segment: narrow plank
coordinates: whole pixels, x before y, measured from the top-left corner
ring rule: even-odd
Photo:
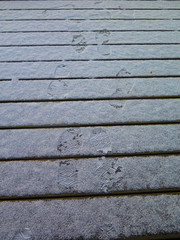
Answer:
[[[70,199],[26,201],[19,201],[11,202],[5,201],[0,203],[0,209],[1,216],[0,220],[1,228],[0,236],[2,240],[16,239],[20,239],[21,236],[25,236],[27,240],[30,236],[33,240],[45,239],[113,239],[146,236],[151,236],[155,240],[158,234],[164,239],[169,234],[176,234],[178,237],[180,232],[179,217],[180,213],[179,209],[180,199],[179,195],[170,195],[167,194],[163,195],[147,196],[149,195],[129,197],[128,196],[118,197],[111,197],[80,199]]]
[[[155,76],[180,76],[180,65],[178,60],[155,60],[157,61],[150,60],[146,61],[140,60],[136,60],[130,61],[126,60],[124,61],[72,61],[46,62],[16,63],[0,63],[0,73],[1,71],[0,79],[11,79],[15,80],[20,79],[26,79],[46,78],[44,79],[53,78],[95,78],[99,77],[104,78],[109,77],[132,77]]]
[[[124,30],[167,30],[180,30],[180,20],[144,20],[140,21],[132,20],[73,20],[75,21],[67,20],[46,20],[34,21],[36,20],[28,21],[24,20],[22,21],[8,21],[0,22],[0,26],[1,32],[16,31],[33,31],[31,32],[38,31],[100,31],[104,29],[117,31]]]
[[[116,100],[108,101],[82,101],[70,102],[28,103],[10,103],[0,104],[0,113],[1,117],[0,122],[0,127],[15,127],[19,126],[23,127],[30,126],[60,126],[77,125],[110,124],[130,123],[153,122],[159,122],[180,121],[180,99],[169,100],[132,100],[120,101]]]
[[[160,10],[162,11],[156,10],[152,11],[152,10],[101,10],[92,10],[88,11],[88,10],[84,11],[80,10],[66,10],[62,11],[53,9],[55,10],[33,10],[29,11],[25,10],[13,10],[15,11],[10,10],[6,10],[2,11],[0,16],[0,20],[22,20],[29,19],[33,20],[40,19],[135,19],[162,19],[160,18],[167,19],[174,19],[180,18],[179,16],[180,14],[179,10],[166,10]]]
[[[61,128],[37,129],[0,130],[0,137],[1,141],[0,150],[0,158],[3,159],[27,158],[52,157],[89,156],[115,155],[118,154],[128,154],[160,152],[180,152],[180,140],[179,136],[180,130],[180,125],[177,124],[173,125],[168,125],[123,126],[105,127],[101,127]]]
[[[23,1],[11,1],[5,2],[7,1],[1,1],[0,6],[1,9],[63,9],[87,9],[104,9],[108,8],[113,9],[144,9],[179,9],[180,7],[180,2],[178,1],[109,1],[104,1],[100,0],[102,1],[67,1],[69,2],[63,1],[52,1],[52,3],[48,1],[27,1],[29,2]]]
[[[156,97],[180,97],[180,78],[134,78],[136,79],[130,78],[123,79],[93,79],[71,80],[52,80],[24,81],[20,81],[0,82],[0,101],[23,101],[46,100],[63,100],[70,99],[68,100],[77,99],[104,99],[127,98],[133,98]]]
[[[165,43],[180,43],[180,32],[176,31],[172,32],[112,32],[105,30],[97,32],[86,32],[78,33],[80,32],[75,33],[67,32],[55,32],[47,33],[43,32],[21,33],[1,33],[0,44],[1,46],[16,45],[20,46],[27,45],[41,45],[45,44],[47,45],[70,44],[85,44],[83,45],[90,44],[126,44],[141,43],[145,44],[147,43],[152,44]]]
[[[11,47],[0,47],[0,61],[26,61],[61,60],[66,60],[83,59],[87,60],[100,59],[145,59],[150,58],[148,59],[179,58],[180,56],[180,45],[163,45],[159,46],[155,45],[150,46],[146,45],[138,46],[111,46],[105,45],[91,46],[87,46],[84,42],[82,46],[78,44],[74,46],[61,46],[53,47],[55,46],[43,47]]]
[[[82,194],[99,194],[116,192],[147,191],[152,191],[166,189],[180,189],[180,182],[179,178],[180,166],[179,156],[172,155],[170,156],[161,156],[114,158],[107,158],[79,159],[74,161],[73,159],[64,160],[46,161],[19,161],[1,162],[0,175],[0,197],[17,197],[45,195]]]

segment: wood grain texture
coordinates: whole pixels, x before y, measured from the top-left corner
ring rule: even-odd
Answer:
[[[33,31],[31,32],[38,31],[72,31],[70,32],[79,31],[100,31],[104,29],[111,31],[130,30],[180,30],[180,20],[156,20],[158,21],[150,20],[144,20],[140,21],[130,20],[93,20],[94,21],[88,20],[81,21],[79,20],[74,21],[66,20],[51,20],[53,21],[46,20],[34,21],[36,20],[28,21],[10,21],[0,22],[0,26],[1,32],[9,32],[14,31],[14,32],[18,31],[22,32],[23,31]]]
[[[6,1],[0,3],[0,8],[3,9],[59,9],[71,9],[73,10],[77,8],[80,9],[85,9],[83,8],[90,9],[100,9],[113,8],[121,10],[129,9],[133,8],[134,9],[165,9],[179,9],[180,7],[180,3],[177,1],[102,1],[102,0],[97,2],[95,1],[67,1],[69,2],[63,1],[52,1],[54,2],[46,1],[38,1],[34,2],[34,1],[30,2],[32,1],[25,2],[27,1],[21,1],[20,3],[15,1],[10,1],[6,2]]]
[[[38,62],[22,63],[24,62],[16,63],[0,63],[1,79],[13,79],[13,81],[20,79],[35,79],[40,78],[47,79],[58,78],[56,79],[67,78],[95,78],[128,77],[161,76],[180,76],[180,61],[176,60],[146,60],[148,61],[140,60],[118,60],[114,61],[76,61]]]
[[[179,124],[170,125],[157,125],[135,126],[124,126],[102,127],[61,128],[45,129],[35,129],[1,130],[0,133],[0,139],[2,139],[0,147],[0,158],[3,159],[24,158],[61,157],[92,156],[115,155],[124,154],[149,153],[164,152],[162,153],[171,152],[180,152],[180,140],[179,138],[180,128]]]
[[[62,11],[53,9],[55,10],[33,10],[29,11],[25,10],[13,10],[15,11],[10,10],[6,10],[2,11],[0,16],[0,20],[23,20],[28,19],[32,20],[49,19],[78,19],[76,20],[83,19],[110,19],[108,20],[115,19],[169,19],[180,19],[179,15],[180,11],[178,10],[168,10],[168,14],[167,15],[167,10],[160,10],[162,11],[156,10],[153,11],[151,10],[107,10],[106,9],[99,11],[101,10],[85,10],[87,11],[77,10],[74,11],[70,10],[66,10]]]
[[[15,81],[17,82],[9,81],[0,81],[0,101],[22,101],[51,100],[94,99],[107,99],[130,98],[141,98],[172,97],[179,97],[180,95],[179,88],[180,90],[180,78],[128,78],[124,79],[122,78],[120,79],[93,79],[69,80],[53,80]]]
[[[36,47],[9,47],[3,48],[5,47],[0,47],[0,62],[5,61],[23,61],[35,61],[56,60],[54,61],[61,60],[92,60],[97,59],[101,60],[106,59],[104,60],[131,59],[161,59],[165,58],[165,59],[169,58],[171,59],[175,58],[179,58],[180,54],[180,45],[176,45],[174,46],[170,45],[160,46],[155,45],[149,46],[150,45],[144,46],[112,46],[106,45],[88,46],[84,43],[73,46],[66,46]]]
[[[2,226],[1,233],[2,239],[7,240],[20,238],[20,236],[30,237],[35,240],[44,239],[60,239],[64,240],[69,239],[90,239],[94,238],[108,240],[108,239],[125,238],[145,236],[151,236],[151,239],[159,235],[163,238],[168,234],[176,234],[176,238],[179,236],[180,228],[179,222],[180,214],[179,207],[180,203],[180,199],[179,195],[172,195],[164,194],[166,195],[149,196],[149,195],[129,197],[129,196],[120,197],[76,199],[49,200],[43,201],[30,201],[0,202],[0,214],[1,212],[0,225]]]
[[[82,33],[76,32],[73,33],[69,32],[46,32],[16,33],[1,33],[0,44],[1,46],[16,45],[20,46],[27,45],[52,45],[65,44],[76,45],[83,44],[81,45],[92,44],[99,44],[99,45],[104,43],[109,44],[131,44],[136,43],[151,44],[166,43],[170,44],[175,43],[180,43],[180,32],[176,31],[168,32],[115,32],[104,30],[97,32],[80,32]]]
[[[169,121],[180,122],[180,99],[174,99],[172,100],[132,100],[120,101],[116,100],[108,101],[78,101],[74,102],[34,103],[10,103],[0,104],[0,113],[1,117],[0,122],[0,127],[14,127],[21,126],[19,127],[34,126],[56,126],[81,125],[116,124],[130,123],[155,122],[167,122]]]
[[[70,194],[73,196],[80,194],[87,194],[91,195],[117,193],[138,192],[170,190],[170,189],[177,190],[180,188],[179,172],[180,170],[180,155],[170,155],[168,156],[130,157],[112,158],[101,157],[97,158],[68,159],[64,160],[28,161],[13,161],[1,162],[0,175],[0,197],[16,197],[39,196],[62,196]]]

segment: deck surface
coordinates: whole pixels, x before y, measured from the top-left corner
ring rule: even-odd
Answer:
[[[87,0],[59,1],[0,1],[0,240],[42,240],[99,239],[103,240],[116,239],[180,239],[180,88],[180,1],[158,0]]]

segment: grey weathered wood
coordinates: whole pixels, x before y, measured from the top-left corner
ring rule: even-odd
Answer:
[[[171,189],[175,190],[180,188],[179,171],[180,173],[180,156],[171,155],[171,156],[128,157],[124,158],[106,158],[80,159],[76,160],[70,159],[66,160],[28,161],[19,161],[1,162],[0,175],[0,197],[18,197],[27,196],[50,195],[75,194],[94,194],[118,192],[145,191],[150,191],[166,189]]]
[[[172,125],[158,125],[136,126],[125,126],[103,127],[60,128],[44,129],[0,130],[0,137],[1,141],[0,148],[0,159],[26,158],[49,157],[56,156],[64,157],[67,156],[86,156],[90,155],[95,156],[122,154],[148,153],[157,152],[180,152],[180,137],[179,139],[180,128],[179,124]]]
[[[23,10],[5,10],[1,12],[0,16],[0,20],[15,20],[20,19],[18,20],[27,19],[32,19],[30,20],[37,19],[110,19],[135,19],[133,18],[140,19],[162,19],[160,18],[167,19],[180,19],[180,14],[179,10],[168,10],[168,14],[167,15],[167,10],[160,10],[162,11],[156,10],[103,10],[89,10],[84,11],[80,10],[63,10],[65,11],[57,10],[33,10],[29,11]]]
[[[76,61],[42,62],[20,63],[0,63],[0,73],[1,71],[0,79],[11,79],[15,80],[20,79],[43,78],[47,79],[48,78],[94,78],[99,77],[104,78],[109,77],[128,77],[159,76],[180,76],[180,62],[177,60],[155,60],[157,61],[150,60],[146,61],[140,60],[136,60],[130,61],[126,60],[124,61]]]
[[[8,82],[4,82],[0,81],[0,101],[6,101],[47,100],[83,99],[103,99],[107,98],[111,99],[118,98],[131,98],[154,97],[167,97],[172,96],[176,97],[180,96],[180,78],[134,78],[136,79],[129,78],[125,79],[93,79],[71,80],[50,80],[26,81]]]
[[[180,20],[144,20],[140,21],[132,20],[82,20],[84,21],[78,20],[71,21],[69,20],[43,20],[37,21],[33,20],[29,21],[22,20],[24,21],[8,21],[0,22],[0,32],[17,31],[54,31],[100,31],[104,29],[111,30],[167,30],[180,30]]]
[[[86,46],[85,43],[82,46],[78,44],[74,46],[56,46],[58,47],[53,46],[47,47],[48,46],[40,47],[0,47],[0,61],[26,61],[31,60],[29,61],[44,60],[66,60],[83,59],[87,60],[100,59],[144,59],[148,58],[152,59],[161,58],[159,59],[168,58],[179,58],[180,54],[180,45],[174,45],[176,46],[168,45],[163,45],[159,46],[155,45],[149,46],[110,46],[106,45],[90,46]]]
[[[79,199],[65,199],[40,201],[23,201],[7,202],[5,201],[0,203],[0,212],[1,216],[0,221],[1,228],[0,235],[1,239],[5,240],[16,239],[32,239],[36,240],[45,239],[60,239],[64,240],[69,239],[102,239],[106,240],[111,239],[125,239],[123,238],[146,236],[151,235],[151,239],[156,239],[156,235],[161,235],[162,238],[166,237],[166,234],[176,234],[178,238],[180,231],[180,226],[179,222],[180,216],[180,195],[166,195],[161,195],[147,196],[149,195],[131,197],[127,196],[119,197]]]
[[[32,126],[50,126],[55,125],[63,126],[74,125],[78,125],[105,124],[128,123],[155,122],[174,121],[180,121],[180,99],[174,99],[172,100],[133,100],[119,101],[115,100],[109,101],[85,101],[70,102],[28,103],[10,103],[0,104],[0,127]]]
[[[76,8],[81,9],[85,8],[88,9],[94,8],[93,9],[104,9],[108,8],[127,9],[132,9],[130,8],[137,9],[179,9],[180,7],[180,2],[178,1],[102,1],[102,0],[97,2],[95,1],[51,1],[21,1],[20,3],[15,1],[5,1],[0,2],[0,8],[3,9],[72,9]]]
[[[117,32],[103,31],[98,32],[86,32],[78,33],[80,32],[75,33],[67,32],[54,32],[48,33],[44,32],[24,33],[1,33],[0,41],[0,45],[6,46],[9,45],[40,45],[45,44],[49,45],[58,44],[74,44],[72,45],[81,44],[104,44],[102,43],[111,44],[116,44],[149,43],[180,43],[180,32],[176,31],[170,32]]]

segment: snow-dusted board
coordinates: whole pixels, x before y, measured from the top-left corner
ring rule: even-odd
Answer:
[[[100,126],[96,127],[58,128],[26,129],[0,130],[0,137],[1,141],[0,150],[0,159],[6,159],[31,158],[68,157],[72,156],[75,157],[92,156],[136,154],[163,153],[180,152],[180,140],[179,136],[180,132],[180,124],[172,124],[162,125],[156,124],[158,125],[154,125],[122,126],[118,126],[104,127]]]
[[[180,212],[179,208],[180,202],[180,196],[175,194],[169,195],[166,194],[162,195],[125,196],[119,197],[102,197],[92,198],[70,199],[53,199],[26,201],[8,201],[0,202],[0,210],[1,216],[0,220],[1,230],[1,235],[3,240],[16,239],[32,239],[36,240],[55,239],[102,239],[106,240],[111,239],[126,239],[132,237],[149,237],[149,239],[157,239],[158,234],[160,239],[164,239],[168,237],[172,238],[173,236],[178,238],[180,230],[179,220],[180,216]]]
[[[159,156],[119,157],[110,158],[108,157],[74,159],[56,160],[29,160],[7,161],[1,162],[0,175],[0,197],[6,198],[10,198],[32,196],[41,196],[46,195],[53,196],[78,195],[88,195],[115,193],[119,192],[122,193],[137,192],[144,193],[153,191],[174,190],[178,190],[180,186],[179,174],[180,168],[180,155]]]
[[[50,126],[70,126],[74,125],[78,126],[85,125],[104,125],[132,123],[142,123],[165,122],[176,122],[180,121],[180,99],[172,99],[168,100],[162,99],[164,100],[130,100],[118,101],[120,100],[94,101],[54,102],[22,103],[8,103],[0,104],[0,113],[1,117],[0,122],[0,128],[6,127],[11,128],[15,127]]]
[[[103,79],[85,79],[50,80],[41,80],[15,81],[16,82],[8,81],[0,81],[0,102],[21,101],[35,101],[68,100],[105,99],[112,99],[135,98],[139,99],[146,98],[178,98],[180,95],[180,78],[169,78],[166,77],[162,78],[137,78]]]
[[[0,1],[0,240],[84,240],[135,239],[180,239],[180,214],[179,201],[180,183],[179,179],[180,163],[180,23],[180,2],[165,0],[110,0],[73,0],[47,1]]]

